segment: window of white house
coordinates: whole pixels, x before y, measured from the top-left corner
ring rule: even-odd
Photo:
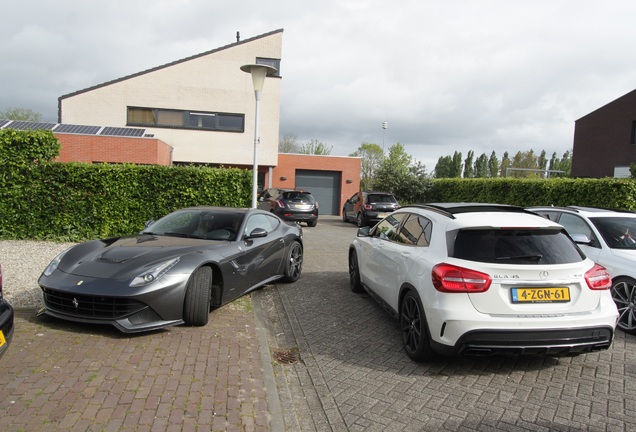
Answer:
[[[280,71],[280,59],[276,59],[264,58],[257,57],[256,60],[256,64],[260,64],[273,67],[276,68],[276,72],[268,74],[267,76],[279,77],[281,76]]]
[[[162,128],[172,128],[195,129],[234,132],[244,132],[245,114],[210,112],[182,110],[172,110],[155,108],[135,107],[128,107],[127,116],[127,126],[141,126]]]

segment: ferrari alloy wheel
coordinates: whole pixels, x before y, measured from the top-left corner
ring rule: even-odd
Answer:
[[[414,291],[410,290],[404,296],[400,309],[399,324],[404,348],[407,354],[412,360],[420,362],[433,359],[434,354],[430,345],[430,338],[422,305],[418,296]]]
[[[619,317],[617,325],[620,329],[629,334],[636,334],[636,281],[630,278],[622,277],[623,278],[618,278],[613,282],[611,290],[612,297],[617,307],[619,313]]]
[[[349,254],[349,274],[350,288],[352,292],[357,293],[363,292],[363,288],[361,282],[357,254],[355,250],[351,250]]]
[[[211,296],[212,274],[212,268],[205,266],[198,269],[192,274],[187,286],[184,302],[183,318],[186,325],[199,326],[207,325],[209,316]]]
[[[286,261],[284,277],[284,281],[289,283],[294,282],[298,280],[300,276],[302,271],[303,257],[303,251],[302,247],[300,243],[295,240],[290,247],[288,252]]]

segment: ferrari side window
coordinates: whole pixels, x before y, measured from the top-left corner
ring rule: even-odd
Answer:
[[[279,219],[276,218],[268,215],[267,218],[271,228],[267,231],[269,232],[273,231],[278,227],[280,223]]]
[[[257,214],[249,217],[246,226],[245,230],[245,234],[248,235],[256,228],[261,228],[267,231],[268,233],[273,231],[275,227],[271,225],[277,221],[272,217],[266,214]]]

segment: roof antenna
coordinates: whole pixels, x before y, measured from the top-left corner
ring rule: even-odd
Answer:
[[[236,41],[239,42],[240,40],[240,34],[238,30],[236,33]]]

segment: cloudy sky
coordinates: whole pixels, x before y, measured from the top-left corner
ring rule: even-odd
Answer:
[[[10,107],[29,108],[43,115],[43,120],[56,122],[58,96],[233,43],[239,30],[242,40],[283,28],[281,135],[295,135],[302,143],[314,139],[332,147],[331,155],[349,155],[366,141],[389,147],[398,141],[431,172],[440,156],[452,155],[455,151],[503,155],[531,149],[561,155],[572,146],[574,123],[577,119],[636,88],[635,24],[636,2],[632,0],[434,0],[276,0],[272,1],[182,0],[25,0],[0,2],[0,112]],[[388,129],[382,130],[382,121],[388,121]]]

